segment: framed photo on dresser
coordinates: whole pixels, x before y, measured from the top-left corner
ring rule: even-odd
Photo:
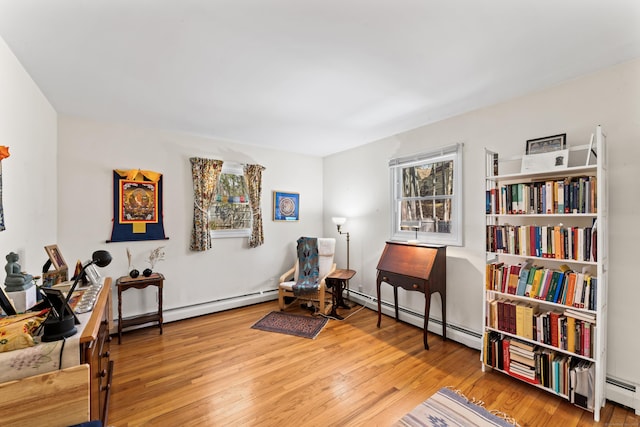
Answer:
[[[54,244],[54,245],[45,246],[45,251],[46,251],[53,266],[55,270],[60,270],[68,267],[66,262],[63,257],[58,246]]]

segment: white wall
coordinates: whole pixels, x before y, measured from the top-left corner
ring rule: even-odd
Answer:
[[[317,236],[322,235],[322,159],[181,134],[102,123],[64,116],[59,119],[59,172],[58,176],[59,226],[59,245],[68,263],[89,259],[95,249],[107,249],[115,260],[103,271],[114,278],[128,274],[126,248],[131,249],[136,267],[141,270],[149,266],[144,260],[152,249],[165,245],[166,259],[156,264],[156,269],[165,275],[164,299],[165,319],[172,320],[232,307],[226,299],[277,288],[277,277],[293,265],[296,239],[302,235]],[[262,208],[264,217],[265,244],[257,248],[249,249],[246,238],[215,239],[212,250],[204,252],[189,252],[193,204],[190,156],[213,158],[242,163],[257,163],[266,167],[263,176]],[[164,229],[169,240],[157,241],[105,243],[111,236],[113,211],[112,170],[133,168],[157,171],[163,174],[164,190]],[[294,223],[272,222],[272,190],[300,192],[300,221]],[[155,290],[147,289],[139,292],[127,290],[123,311],[125,316],[153,311],[156,303]],[[244,303],[257,301],[253,299],[241,299]]]
[[[42,266],[48,258],[43,246],[57,242],[57,193],[56,189],[57,169],[56,161],[57,145],[57,116],[55,111],[2,39],[0,39],[0,145],[9,146],[10,157],[2,161],[2,193],[6,230],[0,233],[0,259],[2,270],[0,285],[4,282],[5,255],[12,251],[19,254],[22,270],[34,275],[40,275]]]
[[[634,226],[639,217],[640,200],[636,187],[640,149],[640,59],[568,82],[544,91],[406,132],[351,150],[325,158],[324,171],[325,228],[330,226],[330,216],[339,214],[350,217],[344,229],[351,231],[351,267],[359,271],[351,283],[352,287],[362,285],[366,294],[375,295],[376,265],[390,231],[390,198],[388,161],[392,158],[459,142],[464,142],[464,247],[448,247],[447,321],[453,324],[480,333],[482,329],[482,294],[484,263],[484,171],[483,148],[491,148],[508,157],[523,153],[526,139],[566,133],[569,146],[585,144],[598,123],[603,126],[609,147],[610,209],[610,263],[608,345],[608,375],[640,384],[640,372],[634,359],[640,354],[640,345],[633,328],[640,323],[637,307],[640,291],[636,278],[638,245],[640,229]],[[401,293],[400,304],[420,313],[425,309],[423,295],[415,293]],[[431,316],[440,319],[439,298],[434,297]],[[391,286],[383,286],[382,299],[392,301]]]

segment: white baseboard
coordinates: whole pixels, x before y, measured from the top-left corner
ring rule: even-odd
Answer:
[[[469,330],[454,324],[447,322],[447,338],[460,343],[476,350],[480,350],[482,345],[482,338],[481,333]],[[423,329],[424,321],[424,315],[407,308],[399,306],[399,320],[403,321]],[[352,290],[350,293],[350,299],[361,304],[366,304],[367,307],[377,312],[377,298],[375,297]],[[441,336],[442,334],[442,320],[429,317],[428,331]],[[382,313],[395,319],[395,313],[393,304],[382,301]],[[383,318],[382,322],[386,321]]]
[[[230,297],[189,306],[163,310],[163,319],[164,323],[182,320],[194,317],[246,306],[269,301],[276,300],[278,297],[277,289],[269,290],[245,295]],[[109,332],[112,334],[117,334],[117,325],[118,319],[114,319],[113,329]],[[138,325],[139,329],[153,324],[153,321],[148,324]],[[131,328],[136,330],[136,327]]]
[[[634,409],[636,415],[640,415],[640,385],[629,384],[624,381],[608,377],[605,384],[605,395],[606,399],[630,408]]]
[[[185,319],[241,307],[268,301],[274,300],[278,298],[277,290],[268,290],[270,291],[258,292],[245,295],[226,298],[195,305],[167,310],[163,313],[164,321],[169,322]]]

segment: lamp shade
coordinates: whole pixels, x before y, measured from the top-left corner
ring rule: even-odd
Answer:
[[[104,267],[108,266],[111,262],[112,261],[112,257],[108,251],[102,250],[98,250],[93,253],[92,258],[92,262],[99,267]]]
[[[332,217],[332,219],[333,223],[339,226],[344,225],[346,222],[346,218],[344,217]]]

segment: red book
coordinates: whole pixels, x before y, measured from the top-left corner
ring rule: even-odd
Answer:
[[[510,360],[510,354],[509,350],[510,344],[510,339],[506,338],[502,340],[503,362],[503,370],[509,372]]]
[[[518,374],[512,371],[508,371],[510,375],[516,378],[529,383],[534,384],[539,384],[539,382],[537,378],[533,379],[528,378],[524,376]]]
[[[517,290],[517,287],[519,279],[520,265],[515,264],[510,266],[509,272],[508,281],[507,293],[515,295]]]

